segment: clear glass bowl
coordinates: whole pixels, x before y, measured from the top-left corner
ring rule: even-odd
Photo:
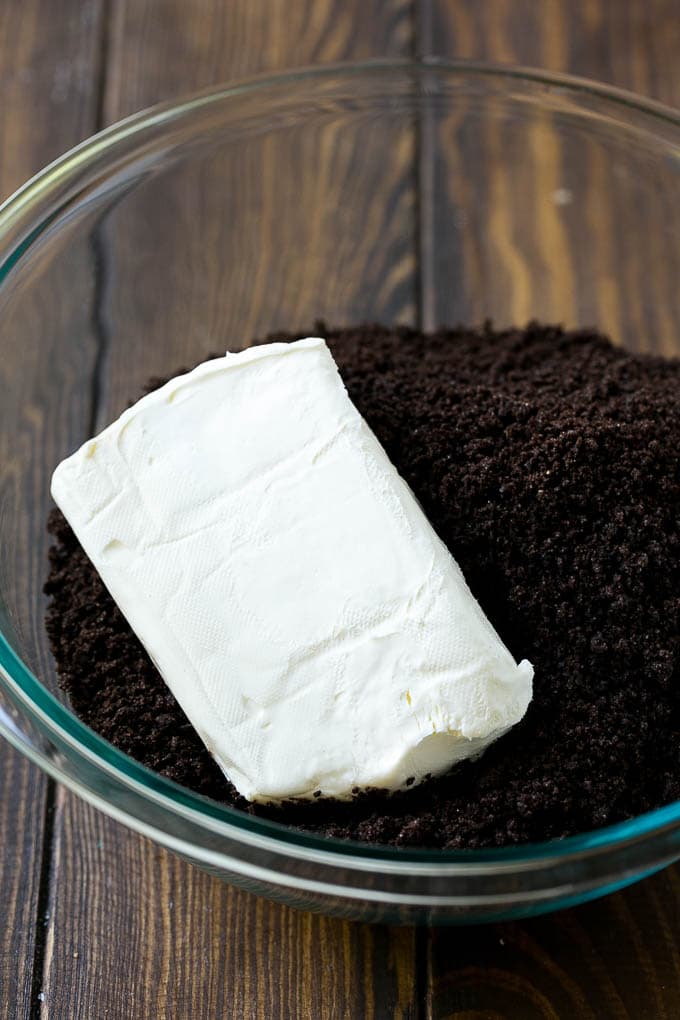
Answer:
[[[315,838],[207,801],[153,774],[106,743],[73,717],[58,690],[44,632],[41,583],[45,573],[50,472],[59,460],[136,396],[146,379],[276,329],[308,331],[318,317],[342,325],[368,320],[454,323],[493,318],[498,325],[536,319],[602,327],[627,348],[680,353],[680,118],[670,110],[591,83],[533,72],[469,64],[381,62],[300,71],[236,84],[133,117],[83,144],[42,172],[4,205],[0,213],[0,623],[0,729],[12,743],[60,781],[111,815],[235,885],[297,905],[354,918],[411,922],[469,922],[535,913],[585,900],[624,885],[680,856],[680,804],[564,841],[489,852],[403,851]]]

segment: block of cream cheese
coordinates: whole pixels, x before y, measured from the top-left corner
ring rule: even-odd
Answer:
[[[147,396],[55,469],[51,492],[99,574],[212,755],[242,795],[258,802],[322,795],[348,799],[357,788],[399,789],[478,753],[523,717],[531,697],[533,668],[526,660],[517,665],[474,599],[459,568],[347,394],[324,340],[310,337],[291,344],[260,346],[203,364]]]

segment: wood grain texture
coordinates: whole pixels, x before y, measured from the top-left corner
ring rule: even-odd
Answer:
[[[416,1017],[414,930],[350,924],[289,910],[227,887],[131,833],[60,790],[55,819],[55,845],[45,960],[43,1016],[58,1019],[164,1017],[305,1018]],[[102,234],[107,273],[115,280],[115,295],[104,290],[103,322],[114,341],[104,364],[100,421],[122,406],[149,375],[201,357],[223,340],[222,304],[210,305],[222,292],[235,301],[244,301],[229,280],[236,272],[254,313],[244,312],[242,340],[271,323],[261,312],[268,299],[261,280],[277,276],[268,259],[276,257],[282,241],[266,234],[276,187],[273,153],[265,147],[242,157],[236,173],[223,161],[167,187],[157,181],[130,210],[107,224]],[[410,5],[399,0],[372,5],[311,0],[296,3],[205,0],[192,4],[131,0],[112,6],[104,107],[108,121],[158,100],[252,71],[375,54],[408,54],[411,44]],[[332,130],[318,135],[319,171],[332,195],[334,173],[339,183],[352,171],[352,163]],[[406,309],[415,266],[410,237],[393,239],[399,246],[406,282],[387,286],[385,304]],[[260,267],[250,280],[229,246],[229,234],[253,225]],[[413,198],[401,184],[401,171],[406,167],[412,186],[410,137],[395,172],[393,212],[397,221],[412,214]],[[371,230],[365,241],[351,219],[355,241],[341,257],[360,261],[385,224],[381,209],[372,218],[359,211]],[[299,314],[314,309],[314,279],[288,281]],[[162,246],[145,240],[145,217],[158,217],[161,208],[166,223]],[[227,226],[219,195],[235,189]],[[363,282],[354,277],[342,299],[351,303]],[[176,295],[170,309],[163,297],[169,288]]]
[[[38,915],[43,825],[45,817],[45,791],[47,782],[37,769],[7,746],[1,746],[0,752],[0,901],[3,905],[3,923],[0,932],[0,1015],[9,1018],[23,1018],[28,1016],[32,995],[33,964],[37,937],[41,920]]]
[[[31,175],[91,132],[95,124],[101,19],[101,0],[60,0],[59,9],[49,0],[4,0],[0,7],[0,84],[3,99],[0,105],[0,199],[5,198]]]
[[[125,0],[114,5],[110,34],[110,51],[105,98],[105,118],[110,122],[154,103],[242,76],[306,65],[375,57],[408,56],[412,53],[413,11],[411,0],[374,0],[370,5],[357,0],[266,0],[232,0],[227,4],[211,0],[193,0],[190,11],[184,0]]]
[[[485,297],[516,321],[535,314],[541,302],[560,309],[568,321],[579,321],[579,299],[614,336],[634,347],[677,352],[680,323],[674,272],[668,276],[668,263],[677,267],[677,239],[665,239],[664,224],[671,198],[660,181],[656,195],[640,195],[622,212],[623,191],[657,170],[628,153],[630,176],[616,179],[608,153],[597,145],[564,152],[549,116],[526,125],[490,128],[480,137],[468,105],[462,104],[454,116],[428,128],[441,144],[439,164],[425,165],[432,203],[438,202],[437,218],[430,209],[430,244],[446,249],[443,259],[430,250],[430,313],[433,319],[470,318],[486,313],[469,298],[463,280],[490,283]],[[581,1020],[649,1020],[680,1015],[680,867],[676,866],[606,899],[545,918],[466,931],[444,930],[429,934],[427,1015],[434,1020]],[[422,0],[420,7],[421,52],[536,66],[594,77],[680,106],[680,18],[675,0],[568,0],[460,0]],[[527,206],[525,191],[497,172],[499,159],[523,158],[534,183],[533,201],[541,213]],[[539,295],[533,291],[532,276],[540,259],[558,269],[540,280]],[[568,209],[582,194],[587,206],[584,221],[575,227]],[[644,301],[645,279],[654,265],[656,302]],[[472,216],[455,235],[456,204]],[[493,210],[487,226],[474,218]]]
[[[600,901],[549,916],[520,923],[501,924],[469,930],[437,930],[430,934],[428,1017],[439,1020],[583,1020],[674,1020],[680,1004],[680,876],[677,866]]]
[[[100,422],[121,410],[112,394],[124,399],[149,377],[206,355],[208,349],[238,348],[251,338],[276,329],[313,330],[315,320],[360,321],[379,310],[384,319],[414,320],[416,303],[414,151],[416,131],[404,118],[377,117],[356,142],[356,120],[339,114],[311,126],[308,118],[282,136],[250,138],[216,149],[213,156],[150,181],[129,198],[106,228],[106,253],[115,288],[104,308],[109,333],[117,338],[107,365]],[[251,72],[375,55],[407,56],[412,52],[412,5],[401,0],[365,5],[361,0],[224,4],[204,1],[188,10],[184,3],[157,2],[120,4],[114,8],[104,109],[110,121],[157,100]]]
[[[647,143],[591,130],[586,119],[578,120],[554,103],[551,112],[523,105],[496,113],[480,127],[477,98],[468,97],[426,124],[420,170],[432,200],[423,207],[424,303],[428,325],[454,321],[478,321],[489,315],[500,325],[526,321],[529,317],[575,325],[597,325],[628,348],[673,354],[680,328],[675,283],[680,266],[668,209],[673,197],[676,172],[663,160],[651,160]],[[665,0],[606,2],[547,0],[490,0],[484,3],[423,0],[420,6],[420,50],[434,55],[528,65],[589,76],[642,92],[669,103],[680,103],[679,45],[680,27],[677,4]]]
[[[95,123],[93,99],[99,41],[99,2],[63,2],[57,10],[50,0],[6,0],[0,7],[0,200],[46,163],[90,133]],[[2,321],[2,362],[3,422],[13,421],[12,431],[0,435],[1,484],[0,503],[4,512],[13,512],[15,542],[9,547],[5,541],[0,552],[2,578],[12,581],[11,612],[17,634],[35,649],[33,665],[46,664],[40,593],[44,571],[45,542],[35,541],[35,534],[43,535],[48,471],[59,442],[67,441],[68,423],[57,421],[57,403],[44,414],[39,396],[47,387],[51,346],[42,335],[25,340],[38,319],[9,311]],[[41,876],[44,853],[50,854],[44,840],[49,784],[44,775],[4,744],[0,745],[0,902],[3,908],[0,929],[0,1014],[5,1018],[26,1018],[35,1007],[40,974],[34,972],[34,961],[39,954],[44,924],[38,913],[42,900]],[[72,316],[71,300],[58,300],[56,278],[42,291],[55,305],[55,317]],[[26,385],[17,388],[18,373]]]
[[[345,923],[290,909],[230,888],[81,805],[70,795],[60,804],[59,833],[54,869],[58,892],[52,904],[46,958],[44,1016],[74,1020],[162,1017],[197,1020],[218,1017],[276,1020],[295,1018],[413,1018],[412,931]]]
[[[416,936],[411,929],[370,928],[301,914],[226,888],[60,791],[57,807],[43,982],[41,1016],[55,1018],[214,1017],[420,1017],[414,960]],[[428,1016],[494,1020],[675,1017],[680,1010],[679,934],[680,884],[677,867],[608,899],[544,919],[478,929],[431,933],[428,946]],[[111,5],[104,115],[110,120],[160,99],[252,71],[355,56],[407,54],[411,45],[410,4],[271,0],[169,2],[124,0]],[[551,3],[526,0],[421,4],[431,43],[444,54],[519,61],[594,75],[678,103],[677,24],[674,1],[608,0]],[[97,93],[92,78],[100,43],[99,3],[59,3],[59,19],[49,0],[12,0],[0,6],[0,78],[4,88],[0,119],[0,177],[7,192],[51,156],[91,131]],[[0,902],[8,904],[0,937],[0,1015],[27,1019],[37,1014],[30,993],[39,866],[30,851],[40,844],[43,781],[8,752],[0,751]],[[68,427],[74,439],[85,430],[94,347],[83,326],[60,379],[72,387]],[[128,371],[123,361],[107,362],[104,415],[129,397],[130,387],[158,368],[151,353],[134,343]],[[399,249],[398,278],[385,286],[385,307],[406,318],[414,314],[413,265]],[[534,165],[542,179],[551,174],[561,186],[547,122],[535,131]],[[167,357],[188,357],[213,335],[219,307],[204,316],[206,335],[186,344],[177,328]],[[487,145],[462,118],[448,135],[463,140],[466,156]],[[622,308],[615,290],[601,299],[611,320],[642,314],[635,304]],[[185,290],[187,323],[201,313],[202,285],[197,277]],[[615,262],[616,224],[603,219],[601,258]],[[565,244],[559,208],[536,243]],[[30,409],[25,447],[41,449],[45,426]],[[145,320],[159,312],[154,298],[133,308],[137,343]],[[410,199],[396,182],[401,223],[411,220]],[[513,229],[501,220],[498,228],[512,262]],[[47,465],[34,461],[32,486],[43,484]],[[109,326],[126,323],[122,310],[107,308]],[[205,265],[218,255],[224,242],[217,230]],[[591,172],[606,181],[607,167],[594,157]],[[330,136],[326,165],[337,164],[335,141]],[[259,325],[256,311],[242,319],[253,333]],[[42,576],[31,566],[31,591],[37,593]],[[67,441],[63,429],[44,457]],[[480,248],[474,255],[481,273],[486,253]],[[404,145],[404,167],[414,151]],[[522,306],[506,279],[507,293]]]
[[[456,0],[419,0],[422,52],[448,57],[518,64],[581,75],[635,91],[673,106],[680,106],[680,75],[678,71],[678,54],[680,50],[680,23],[677,0],[508,0]]]

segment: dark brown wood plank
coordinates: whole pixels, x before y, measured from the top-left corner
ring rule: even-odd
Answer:
[[[433,931],[430,936],[428,1017],[439,1020],[548,1020],[674,1020],[680,1004],[680,873],[677,866],[600,901],[541,918],[518,923],[491,925],[474,929]]]
[[[364,320],[380,304],[384,319],[413,320],[416,306],[414,165],[416,136],[412,125],[396,124],[386,116],[372,121],[372,131],[363,135],[362,149],[354,144],[351,127],[335,123],[301,131],[276,147],[254,141],[223,149],[196,169],[153,180],[132,197],[108,227],[107,250],[116,286],[105,308],[110,333],[118,338],[108,362],[99,422],[120,411],[120,403],[149,377],[206,355],[209,344],[216,350],[241,346],[252,338],[275,329],[312,330],[316,318]],[[283,0],[266,5],[243,2],[227,6],[207,0],[190,8],[178,1],[117,5],[111,33],[111,70],[105,100],[106,119],[113,120],[159,99],[246,73],[374,55],[409,56],[412,45],[411,4],[405,0],[388,0],[377,5],[329,0],[291,4]],[[165,220],[163,243],[149,252],[148,225],[157,209]],[[355,198],[354,180],[362,180],[362,199]],[[332,198],[320,206],[317,197],[321,189]],[[171,305],[166,298],[168,290],[176,297]],[[381,156],[390,150],[389,165]]]
[[[38,932],[38,901],[40,884],[43,822],[45,815],[45,793],[47,782],[34,766],[30,766],[19,754],[4,745],[0,750],[0,899],[3,905],[3,925],[0,934],[0,1002],[7,1018],[27,1017],[32,995],[33,963]]]
[[[429,37],[423,40],[423,49],[440,56],[515,64],[567,72],[614,84],[671,105],[680,106],[680,77],[677,58],[680,47],[680,22],[676,0],[543,0],[537,3],[532,0],[459,0],[454,5],[442,0],[419,0],[421,23]]]
[[[584,166],[573,166],[557,142],[550,119],[534,124],[533,147],[526,152],[526,165],[536,181],[536,195],[558,193],[558,201],[542,210],[535,240],[518,246],[518,232],[533,214],[494,169],[513,147],[513,133],[491,128],[480,136],[464,102],[453,117],[428,126],[431,157],[423,168],[437,212],[425,210],[429,245],[430,320],[482,318],[489,310],[468,296],[483,279],[490,284],[484,299],[507,311],[504,318],[519,320],[539,314],[542,295],[532,291],[527,263],[539,250],[548,265],[553,258],[560,271],[544,279],[546,305],[560,308],[566,321],[579,321],[578,297],[586,296],[598,311],[597,323],[631,346],[676,351],[680,325],[674,316],[676,272],[661,279],[658,304],[666,322],[642,309],[642,277],[652,264],[665,275],[669,258],[677,258],[677,240],[659,255],[663,242],[664,195],[632,208],[622,224],[613,214],[615,194],[608,202],[606,188],[618,188],[602,152],[589,151],[585,165],[589,231],[580,237],[570,234],[568,195],[559,197],[560,188],[578,187]],[[437,1018],[513,1020],[591,1018],[670,1018],[680,1013],[680,868],[676,866],[607,899],[541,919],[464,931],[441,931],[430,934],[428,1017]],[[422,0],[420,7],[421,50],[438,55],[525,64],[597,78],[680,106],[680,21],[675,0],[544,0],[448,1]],[[569,245],[597,245],[595,264],[610,283],[593,295],[586,270],[569,257]],[[472,226],[453,242],[449,230],[456,201],[471,210]],[[492,209],[488,240],[466,245],[474,234],[483,234],[474,209],[482,216]],[[514,144],[530,142],[531,132],[514,131]]]
[[[59,883],[48,938],[45,983],[45,1016],[71,1019],[172,1017],[289,1020],[293,1018],[413,1018],[412,930],[345,923],[291,909],[228,887],[83,806],[71,796],[60,805],[58,849],[54,864]]]
[[[415,1017],[414,930],[351,924],[297,912],[230,889],[100,815],[61,791],[55,819],[56,847],[46,956],[44,1017],[62,1018],[175,1017],[303,1018]],[[361,0],[256,3],[204,0],[194,3],[129,0],[112,6],[105,110],[108,121],[164,98],[248,72],[351,57],[409,53],[412,42],[411,4],[400,0],[364,5]],[[231,259],[225,264],[227,237],[218,224],[225,211],[216,206],[217,225],[206,234],[183,232],[184,256],[173,250],[173,215],[185,224],[188,200],[182,186],[155,196],[149,191],[128,219],[108,224],[105,236],[107,262],[115,287],[104,309],[111,338],[100,420],[112,416],[151,373],[175,368],[221,342],[220,291],[231,287],[230,273],[251,289],[252,318],[242,322],[244,341],[268,324],[259,307],[268,299],[262,287],[281,239],[269,236],[251,278]],[[392,232],[385,243],[400,245],[403,281],[385,287],[386,304],[403,316],[412,315],[415,271],[410,233],[405,242]],[[147,252],[144,239],[144,202],[164,202],[169,227],[163,251]],[[414,201],[398,179],[402,169],[412,182],[412,140],[405,143],[393,185],[408,220]],[[196,212],[198,222],[209,222],[211,194],[220,195],[213,174],[231,171],[223,166],[206,171]],[[351,169],[327,137],[320,172],[342,179]],[[364,258],[387,214],[378,204],[364,241],[355,218],[356,259]],[[234,217],[246,205],[248,181],[235,173],[222,182],[222,190],[239,189],[230,210]],[[182,294],[171,317],[163,307],[161,280]],[[275,169],[265,155],[262,164],[247,168],[271,187]],[[361,305],[361,279],[344,280],[345,300]],[[307,304],[293,305],[301,314],[312,308],[316,278],[296,282],[305,288]],[[265,225],[273,210],[265,205],[259,216]]]
[[[110,122],[154,103],[241,76],[313,64],[411,54],[413,25],[411,0],[379,0],[369,5],[356,0],[322,0],[291,3],[287,0],[269,0],[268,4],[238,0],[226,4],[210,0],[193,0],[190,12],[184,0],[125,0],[114,5],[105,104],[106,119]]]
[[[90,133],[95,122],[96,66],[99,48],[99,0],[64,2],[57,8],[50,0],[8,0],[0,6],[0,200],[52,159]],[[5,411],[18,375],[31,380],[34,400],[22,389],[23,404],[15,419],[16,433],[0,437],[0,453],[4,480],[12,475],[20,489],[12,494],[22,508],[16,531],[17,545],[11,553],[2,549],[3,577],[7,576],[6,559],[13,557],[9,573],[17,581],[12,608],[30,643],[35,664],[45,663],[42,629],[34,625],[41,615],[40,592],[44,569],[45,542],[35,538],[43,535],[48,468],[69,424],[57,421],[61,398],[68,397],[69,385],[46,407],[43,398],[51,391],[45,383],[51,370],[46,362],[54,352],[47,341],[39,352],[34,344],[26,349],[17,331],[3,338],[1,376]],[[0,747],[0,901],[3,910],[0,931],[0,1013],[7,1018],[25,1018],[38,1004],[39,975],[34,974],[34,960],[39,953],[44,927],[39,911],[43,854],[49,855],[50,847],[43,842],[48,786],[45,776],[3,743]],[[27,472],[25,457],[32,449],[36,468]],[[14,465],[14,457],[22,458],[21,466]],[[65,300],[58,315],[66,314]]]
[[[96,116],[96,67],[99,57],[101,0],[63,0],[58,11],[50,0],[5,0],[0,6],[0,83],[2,90],[0,109],[0,200],[5,198],[42,167],[92,132]]]
[[[430,119],[423,136],[427,148],[421,168],[433,201],[423,207],[424,302],[428,323],[480,320],[490,315],[499,325],[525,321],[530,317],[579,325],[597,324],[625,346],[671,354],[680,326],[676,308],[677,245],[668,224],[669,170],[629,142],[618,142],[602,134],[598,143],[558,113],[515,112],[513,121],[490,121],[480,128],[474,99],[462,98],[453,111]],[[442,56],[472,58],[572,72],[636,89],[668,103],[680,103],[679,47],[680,27],[676,4],[666,0],[575,3],[492,0],[483,4],[421,0],[420,49]]]

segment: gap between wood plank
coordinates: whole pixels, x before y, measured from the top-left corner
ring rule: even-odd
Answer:
[[[416,321],[417,327],[423,331],[434,329],[434,269],[432,260],[434,232],[433,225],[434,168],[433,153],[433,126],[431,117],[421,105],[417,110],[415,120],[415,164],[414,168],[415,196]],[[428,956],[429,928],[423,925],[416,927],[414,937],[414,971],[415,981],[414,998],[415,1020],[427,1020],[430,998]],[[412,11],[413,59],[418,61],[432,52],[432,13],[430,0],[414,0]]]
[[[414,964],[415,985],[414,998],[415,1013],[414,1020],[428,1020],[430,998],[428,956],[430,932],[429,926],[421,925],[415,927],[414,940],[414,951],[415,955]]]
[[[92,327],[96,342],[96,351],[92,374],[90,397],[90,413],[88,425],[88,435],[93,436],[97,430],[97,419],[102,396],[110,346],[110,333],[104,311],[105,300],[108,287],[108,271],[105,240],[103,234],[107,211],[97,222],[92,235],[91,246],[94,269],[94,286]],[[101,21],[101,29],[99,43],[99,65],[100,69],[97,94],[95,131],[101,131],[105,126],[105,105],[110,46],[111,24],[111,0],[102,0]]]
[[[45,983],[48,913],[53,876],[54,834],[57,800],[57,782],[47,776],[43,829],[43,839],[37,905],[36,927],[31,984],[30,1020],[41,1020],[43,1005],[41,994]],[[89,434],[93,434],[100,397],[102,372],[108,345],[108,334],[101,313],[101,299],[104,288],[105,271],[99,224],[93,233],[92,246],[94,265],[93,329],[97,342],[97,347],[92,377]],[[100,0],[100,30],[97,63],[98,67],[97,96],[93,129],[96,133],[104,127],[104,103],[108,57],[110,28],[111,0]]]
[[[40,1020],[42,1002],[39,997],[43,987],[45,955],[47,935],[48,910],[52,869],[52,856],[54,837],[54,824],[56,805],[56,781],[48,776],[45,797],[45,804],[42,829],[43,839],[35,922],[35,933],[30,1000],[30,1020]]]
[[[431,113],[420,107],[416,119],[416,206],[417,318],[418,327],[424,331],[433,331],[437,325],[435,320],[434,225],[434,135],[435,127]],[[415,0],[413,10],[414,25],[413,29],[414,59],[419,60],[433,53],[431,0]]]

